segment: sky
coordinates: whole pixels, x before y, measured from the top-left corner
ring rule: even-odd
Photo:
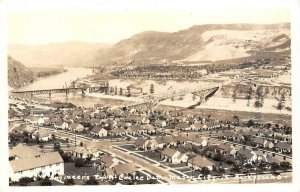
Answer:
[[[146,0],[143,4],[137,3],[142,1],[129,0],[125,5],[116,0],[96,1],[94,3],[82,3],[82,1],[75,0],[73,5],[63,3],[57,4],[55,0],[50,3],[39,3],[39,1],[31,0],[24,1],[20,0],[15,4],[13,0],[8,4],[7,19],[7,40],[9,44],[44,44],[57,42],[76,41],[111,43],[115,43],[123,39],[129,38],[133,35],[145,31],[153,31],[174,32],[188,28],[194,25],[217,23],[275,23],[290,22],[290,18],[289,1],[273,0],[271,2],[267,0],[263,1],[254,0],[250,1],[239,1],[235,0],[223,1],[214,0],[206,1],[198,1],[188,0],[182,1],[174,0],[167,3],[159,3],[164,1],[151,0],[151,2]],[[226,4],[219,4],[224,1]],[[201,4],[200,2],[206,2]]]

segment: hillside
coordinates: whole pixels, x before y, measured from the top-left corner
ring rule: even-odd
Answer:
[[[20,87],[28,84],[33,82],[34,80],[34,73],[26,67],[23,64],[9,56],[8,57],[8,83],[9,87],[14,88],[20,88]]]
[[[123,40],[106,50],[98,53],[95,58],[95,63],[101,65],[110,63],[119,65],[130,64],[142,65],[145,64],[157,64],[170,61],[182,62],[209,61],[216,61],[247,57],[262,51],[285,51],[290,48],[288,44],[290,40],[290,24],[271,24],[267,25],[245,24],[225,24],[223,25],[214,24],[210,25],[204,25],[194,26],[185,30],[172,33],[149,31],[137,34],[128,39]]]
[[[28,67],[48,67],[73,66],[73,67],[93,65],[95,54],[97,54],[108,47],[110,46],[106,44],[97,43],[93,44],[94,43],[74,42],[67,42],[65,43],[54,43],[42,45],[18,45],[14,44],[8,45],[8,53],[14,58],[18,60]]]

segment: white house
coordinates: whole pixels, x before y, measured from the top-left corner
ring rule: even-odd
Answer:
[[[59,121],[55,123],[54,126],[55,129],[68,129],[69,126],[68,123],[67,123],[63,121]]]
[[[9,159],[10,157],[9,165],[10,163],[9,170],[9,176],[12,181],[17,181],[23,177],[33,177],[35,178],[39,176],[42,177],[46,176],[51,177],[55,176],[56,174],[60,175],[64,175],[64,164],[63,160],[58,152],[43,153],[41,149],[37,147],[33,146],[28,146],[23,144],[19,144],[14,148],[9,150]]]
[[[108,131],[105,129],[101,127],[97,127],[99,126],[95,127],[90,131],[90,133],[91,135],[100,137],[104,137],[108,135]]]
[[[163,160],[166,160],[167,162],[176,163],[180,163],[187,162],[188,158],[188,156],[180,152],[175,149],[171,148],[166,148],[162,151],[161,155],[161,159]]]
[[[35,131],[32,135],[32,139],[37,139],[38,137],[39,141],[43,141],[47,142],[47,141],[51,140],[52,136],[52,133],[50,131],[42,129],[39,129]]]

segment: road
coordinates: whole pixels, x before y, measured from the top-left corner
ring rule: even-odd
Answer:
[[[174,178],[176,178],[179,176],[163,168],[158,165],[154,165],[145,160],[142,159],[133,155],[128,154],[125,152],[116,149],[111,146],[115,144],[120,144],[121,141],[123,145],[124,144],[131,144],[135,141],[123,141],[125,140],[119,141],[108,141],[92,140],[89,138],[78,136],[76,136],[76,142],[78,143],[82,142],[84,146],[87,146],[99,149],[100,150],[109,153],[118,158],[126,160],[128,162],[132,162],[137,166],[141,167],[145,170],[156,175],[157,177],[161,178],[169,183],[173,183],[182,184],[190,183],[190,181],[183,179],[174,180]],[[74,141],[75,139],[75,134],[73,133],[67,133],[63,131],[60,131],[56,130],[55,132],[55,136],[58,137],[66,137],[70,139],[68,140]]]

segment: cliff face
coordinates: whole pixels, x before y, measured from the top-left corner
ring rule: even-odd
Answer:
[[[26,68],[23,64],[9,56],[8,57],[8,85],[13,88],[20,88],[20,87],[28,84],[33,82],[35,78],[34,75],[34,74],[30,69]]]

